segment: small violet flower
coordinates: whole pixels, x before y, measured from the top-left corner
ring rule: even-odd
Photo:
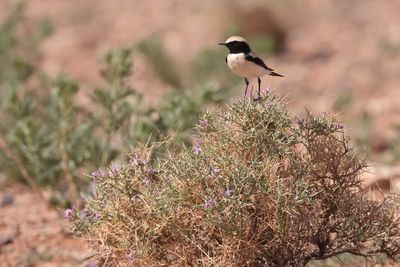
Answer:
[[[129,165],[130,164],[133,166],[142,166],[146,164],[147,164],[148,161],[145,160],[141,158],[137,155],[133,155],[129,161]]]
[[[142,181],[145,186],[148,186],[150,184],[150,180],[146,175]]]
[[[110,169],[112,174],[114,175],[118,175],[121,169],[121,166],[115,163],[112,164]]]
[[[64,212],[64,218],[66,219],[70,219],[72,215],[73,211],[72,209],[68,208],[69,209],[65,209]]]
[[[125,254],[125,259],[129,262],[131,263],[135,261],[136,259],[133,253],[131,252]]]
[[[91,174],[92,177],[97,178],[103,178],[105,175],[104,171],[100,169],[99,170],[93,171]]]
[[[342,130],[344,127],[342,124],[336,123],[334,125],[334,129],[337,130]]]
[[[136,166],[140,165],[139,162],[139,160],[135,158],[133,159],[131,159],[129,160],[129,164],[133,165],[131,166]]]
[[[297,119],[295,120],[297,125],[301,127],[302,126],[304,126],[304,119],[295,118]]]
[[[204,204],[204,208],[208,209],[209,208],[210,208],[215,205],[215,200],[214,200],[210,198],[206,199],[206,200]]]
[[[155,168],[153,167],[149,167],[145,169],[145,173],[149,175],[152,175],[157,173],[159,171]]]
[[[101,216],[99,212],[96,212],[92,213],[94,212],[85,211],[85,212],[81,214],[84,219],[95,221],[99,219]]]
[[[81,210],[79,214],[80,217],[84,220],[86,220],[90,218],[90,215],[88,210],[87,209],[86,207],[85,209]]]
[[[218,176],[222,171],[218,168],[214,168],[212,169],[212,173],[214,176]]]
[[[201,145],[201,142],[197,142],[193,147],[193,152],[195,155],[199,155],[202,151],[202,149],[200,145]]]
[[[232,189],[227,189],[226,191],[222,192],[222,196],[229,197],[229,196],[234,195],[232,194],[236,191]]]
[[[208,125],[208,121],[205,119],[200,119],[198,124],[198,128],[200,131],[204,131],[207,127]]]
[[[137,196],[135,195],[137,194],[133,195],[130,199],[131,202],[134,203],[137,201]]]
[[[222,171],[220,169],[213,167],[212,166],[211,173],[208,177],[208,179],[213,179],[217,177]]]
[[[96,212],[95,214],[94,212],[93,219],[93,220],[97,220],[101,217],[100,213]]]

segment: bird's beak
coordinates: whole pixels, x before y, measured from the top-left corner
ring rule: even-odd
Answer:
[[[226,46],[226,43],[218,43],[218,45],[222,45]]]

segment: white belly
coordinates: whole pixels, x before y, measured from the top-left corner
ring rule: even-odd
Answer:
[[[236,74],[242,77],[250,78],[253,77],[261,77],[270,73],[270,71],[252,62],[245,60],[245,56],[243,52],[239,54],[228,54],[227,59],[227,63],[230,69]]]

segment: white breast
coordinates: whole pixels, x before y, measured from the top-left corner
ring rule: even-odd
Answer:
[[[242,77],[250,78],[253,77],[261,77],[265,75],[270,73],[271,72],[262,67],[252,62],[246,60],[245,58],[245,54],[243,53],[239,53],[237,54],[228,54],[227,59],[227,63],[230,69],[236,74]]]

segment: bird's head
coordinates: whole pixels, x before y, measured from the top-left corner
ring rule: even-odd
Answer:
[[[247,42],[247,40],[242,37],[238,36],[231,36],[233,37],[229,37],[224,43],[219,43],[219,45],[223,45],[227,47],[232,54],[237,53],[249,53],[251,50]]]

